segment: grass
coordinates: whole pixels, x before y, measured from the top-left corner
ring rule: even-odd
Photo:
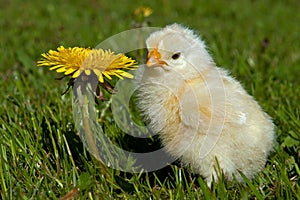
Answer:
[[[55,199],[59,198],[92,199],[300,199],[300,109],[299,105],[300,97],[300,56],[299,52],[300,42],[299,10],[300,2],[296,0],[280,1],[248,1],[244,0],[232,2],[224,1],[164,1],[160,2],[150,1],[111,1],[103,2],[91,0],[85,1],[42,1],[0,0],[0,86],[1,90],[0,101],[2,106],[0,118],[0,191],[1,199]],[[65,81],[55,81],[56,74],[45,69],[36,67],[36,61],[42,53],[50,49],[54,49],[60,45],[71,46],[93,47],[106,38],[132,27],[134,10],[141,5],[150,6],[155,12],[148,18],[152,26],[160,27],[173,22],[180,22],[198,31],[206,41],[217,64],[229,69],[234,76],[242,82],[247,91],[255,97],[266,111],[271,115],[277,127],[277,139],[274,153],[270,156],[265,169],[252,180],[247,180],[244,184],[233,181],[228,183],[221,181],[209,189],[202,178],[191,174],[176,163],[155,172],[139,174],[126,173],[108,168],[111,178],[104,177],[100,163],[87,152],[76,133],[72,113],[72,98],[70,94],[60,95],[66,87]],[[107,130],[114,130],[114,141],[133,149],[140,146],[138,142],[130,141],[113,123],[108,110],[105,126]],[[158,144],[158,140],[152,140],[153,145]]]

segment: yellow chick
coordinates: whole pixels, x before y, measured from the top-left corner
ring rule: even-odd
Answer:
[[[273,147],[275,135],[272,120],[261,108],[258,104],[243,88],[240,83],[229,75],[227,71],[216,66],[203,41],[192,31],[178,24],[173,24],[151,34],[146,41],[148,52],[148,59],[142,75],[142,82],[138,94],[138,105],[153,131],[159,134],[163,145],[169,154],[178,159],[186,166],[190,166],[193,171],[205,178],[210,187],[212,180],[217,180],[217,163],[227,179],[232,180],[234,174],[238,181],[244,181],[239,172],[241,172],[250,179],[264,167],[268,155]]]

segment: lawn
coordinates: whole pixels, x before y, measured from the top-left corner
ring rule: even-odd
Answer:
[[[167,1],[101,1],[91,0],[85,1],[75,0],[57,1],[0,0],[0,85],[1,91],[0,100],[2,108],[0,112],[0,189],[1,199],[181,199],[300,199],[300,74],[300,1],[296,0],[279,1],[275,0],[205,1],[181,0]],[[175,162],[157,171],[145,173],[127,173],[104,166],[85,149],[79,137],[74,123],[72,107],[72,92],[60,95],[67,87],[67,80],[55,80],[59,75],[45,68],[35,66],[42,53],[62,45],[66,47],[94,47],[107,38],[126,30],[133,28],[136,23],[134,12],[139,6],[149,6],[154,11],[146,20],[149,26],[160,27],[176,22],[189,26],[201,35],[218,65],[228,69],[243,85],[250,94],[254,96],[267,113],[273,118],[277,135],[274,151],[269,157],[266,167],[252,180],[247,180],[243,183],[219,181],[209,189],[202,178],[181,167],[179,163]],[[109,106],[103,117],[103,127],[105,131],[114,142],[125,148],[145,152],[154,146],[159,147],[159,140],[154,138],[143,141],[132,139],[122,132],[114,122]],[[104,107],[110,101],[103,101]]]

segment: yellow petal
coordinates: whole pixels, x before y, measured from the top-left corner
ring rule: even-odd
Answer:
[[[60,68],[56,70],[56,72],[61,73],[61,72],[65,72],[66,70],[66,68]]]
[[[102,74],[100,74],[99,79],[99,80],[102,84],[104,81]]]
[[[98,77],[102,74],[100,70],[96,69],[93,70],[93,72],[97,75],[95,76],[99,76]]]
[[[63,74],[68,75],[72,73],[78,69],[71,68],[69,69]]]
[[[109,75],[108,72],[103,72],[103,75],[109,79],[111,80],[112,79]]]
[[[54,66],[50,68],[49,69],[49,70],[53,70],[59,68],[64,67],[64,65],[57,65],[55,66]]]
[[[79,71],[78,69],[72,76],[72,78],[77,78],[81,73],[80,69]]]
[[[118,72],[121,76],[132,79],[134,76],[131,74],[127,72],[120,70],[118,70]]]
[[[111,75],[113,75],[121,79],[123,79],[123,78],[120,74],[116,73],[112,73]]]
[[[86,75],[90,75],[91,74],[91,70],[87,69],[84,71]]]

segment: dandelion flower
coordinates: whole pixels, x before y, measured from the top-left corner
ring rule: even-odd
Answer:
[[[42,54],[43,58],[39,61],[37,63],[38,66],[49,66],[51,70],[55,70],[59,73],[63,73],[67,76],[71,76],[72,78],[76,78],[83,73],[88,76],[93,73],[97,76],[100,83],[104,83],[104,77],[111,79],[113,78],[110,76],[115,76],[122,79],[124,77],[129,78],[133,78],[133,75],[123,70],[125,69],[132,70],[137,68],[135,60],[128,57],[123,54],[116,54],[110,50],[96,49],[76,47],[72,48],[65,48],[61,46],[56,49],[58,51],[50,50],[46,53]]]
[[[142,15],[143,17],[147,17],[151,15],[153,11],[150,7],[142,6],[140,8],[139,6],[136,10],[135,8],[134,15],[137,16]]]

